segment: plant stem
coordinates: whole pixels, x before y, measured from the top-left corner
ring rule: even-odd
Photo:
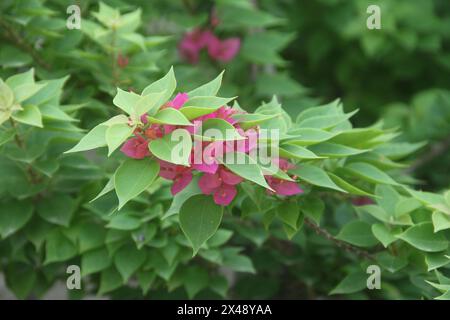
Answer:
[[[327,231],[328,230],[323,229],[319,226],[307,218],[305,218],[304,223],[318,234],[333,242],[334,244],[340,248],[344,249],[344,250],[369,260],[374,260],[374,257],[368,252],[360,249],[336,238]]]

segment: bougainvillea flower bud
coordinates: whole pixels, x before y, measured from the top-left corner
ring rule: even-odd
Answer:
[[[150,154],[149,152],[148,145],[148,141],[144,139],[144,138],[140,136],[135,136],[137,137],[132,138],[125,142],[125,143],[121,148],[120,150],[127,156],[131,158],[138,159],[142,159]]]
[[[208,44],[208,55],[215,60],[223,62],[228,62],[234,58],[238,52],[240,47],[240,38],[230,38],[225,40],[221,40],[214,36],[209,39]]]

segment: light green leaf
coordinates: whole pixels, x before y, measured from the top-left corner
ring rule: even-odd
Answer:
[[[228,98],[224,98],[212,96],[200,96],[198,97],[194,97],[188,100],[185,104],[180,110],[189,120],[194,119],[203,115],[209,114],[215,111],[222,106],[226,105],[237,97]]]
[[[177,84],[174,72],[173,67],[171,67],[168,73],[162,78],[154,82],[148,86],[143,90],[142,95],[147,95],[151,93],[164,92],[164,93],[157,104],[158,107],[164,104],[172,95],[176,88]]]
[[[324,170],[318,167],[311,165],[306,164],[302,164],[302,165],[294,169],[290,170],[290,173],[297,175],[300,179],[305,181],[313,185],[319,186],[321,187],[333,189],[338,191],[346,193],[346,191],[337,186],[330,178]]]
[[[424,222],[413,226],[408,229],[403,233],[397,236],[414,247],[420,250],[428,252],[434,252],[446,250],[448,246],[448,242],[445,236],[441,233],[434,233],[432,223]]]
[[[163,92],[150,93],[144,96],[140,97],[133,109],[134,109],[134,114],[139,117],[144,114],[159,107],[160,105],[158,104],[161,99],[164,95],[165,91],[161,91]],[[152,114],[155,112],[151,112]]]
[[[141,98],[141,96],[135,93],[125,91],[119,88],[117,88],[117,93],[113,100],[113,104],[115,105],[124,111],[129,115],[133,114],[134,108],[134,107],[138,102]]]
[[[131,159],[126,160],[117,170],[114,176],[114,184],[119,201],[119,210],[129,201],[147,189],[153,182],[156,178],[159,172],[159,164],[154,159],[146,158],[141,160]]]
[[[45,265],[53,262],[66,261],[71,258],[77,254],[77,249],[74,243],[68,238],[58,230],[55,230],[47,236],[46,241],[46,256],[44,264]]]
[[[108,156],[110,156],[133,132],[135,128],[135,126],[131,127],[127,124],[119,123],[121,124],[115,124],[107,128],[105,136],[105,139],[108,146]]]
[[[341,188],[351,194],[364,196],[375,197],[377,197],[376,196],[357,187],[353,185],[352,185],[340,177],[331,172],[327,172],[327,173],[334,183]]]
[[[349,163],[349,164],[345,166],[345,170],[352,174],[370,182],[377,183],[393,185],[398,185],[398,183],[394,181],[391,177],[379,169],[372,165],[365,163],[359,162]]]
[[[320,156],[329,157],[339,158],[344,157],[348,157],[366,152],[369,150],[362,150],[338,144],[325,142],[311,146],[310,145],[310,150],[316,154]]]
[[[184,129],[177,129],[172,132],[159,139],[152,140],[149,144],[149,149],[152,154],[156,157],[162,160],[172,163],[187,166],[189,166],[189,158],[191,153],[192,145],[192,139],[188,131]]]
[[[82,276],[84,276],[101,271],[107,268],[111,265],[111,258],[106,248],[102,248],[90,251],[83,254],[81,258],[81,270]]]
[[[195,195],[184,202],[180,209],[179,218],[181,228],[193,247],[193,254],[195,255],[204,243],[215,234],[220,224],[223,213],[223,207],[216,205],[213,200],[212,197],[203,195]]]
[[[284,144],[279,148],[279,152],[280,156],[287,158],[300,159],[300,160],[305,159],[320,159],[324,158],[317,155],[313,152],[301,146],[288,144]]]
[[[26,124],[42,128],[43,127],[42,120],[42,115],[39,109],[34,105],[25,105],[22,110],[16,112],[12,114],[12,118],[17,121]]]
[[[372,225],[371,229],[374,236],[382,243],[385,248],[389,246],[392,243],[398,239],[395,236],[385,225],[380,223],[377,223]]]
[[[228,153],[224,162],[222,159],[222,163],[232,172],[265,188],[272,190],[266,181],[263,174],[261,169],[257,163],[245,153],[237,152],[235,153]],[[242,159],[242,161],[233,161],[232,159],[238,160]]]
[[[359,269],[358,271],[348,274],[330,293],[330,295],[339,294],[348,294],[357,292],[363,290],[367,288],[367,281],[368,275]]]
[[[37,214],[45,220],[51,223],[59,225],[68,227],[76,208],[76,204],[74,199],[67,195],[61,194],[56,194],[50,197],[41,199],[37,204]]]
[[[356,220],[348,223],[344,226],[336,237],[336,238],[360,247],[371,247],[377,244],[377,240],[375,238],[372,234],[370,224],[363,221]]]
[[[444,213],[439,211],[435,211],[432,215],[432,221],[434,228],[434,232],[437,232],[443,230],[450,229],[450,216],[445,214]]]
[[[82,138],[74,147],[68,150],[63,153],[70,153],[84,151],[94,149],[100,147],[106,146],[106,132],[108,127],[102,124],[95,127]]]
[[[163,124],[188,126],[193,124],[181,113],[181,112],[173,108],[167,108],[159,111],[152,117],[148,117],[149,122],[152,123]]]
[[[222,80],[223,75],[225,71],[222,71],[215,79],[191,91],[187,93],[189,97],[202,96],[215,96],[218,92],[221,86]]]

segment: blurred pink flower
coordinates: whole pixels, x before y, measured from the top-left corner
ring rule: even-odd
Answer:
[[[207,46],[210,38],[214,36],[211,31],[207,30],[202,30],[198,28],[190,32],[185,34],[180,42],[178,47],[180,55],[190,63],[195,65],[199,59],[200,50]]]
[[[221,40],[214,36],[209,38],[208,45],[208,55],[215,60],[223,62],[228,62],[234,58],[238,52],[240,47],[240,39],[235,37],[226,39],[225,40]]]

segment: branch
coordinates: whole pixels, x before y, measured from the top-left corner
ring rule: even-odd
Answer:
[[[340,248],[344,249],[344,250],[357,255],[363,258],[370,260],[375,260],[373,256],[368,252],[360,249],[336,238],[327,231],[328,230],[323,229],[319,226],[306,217],[304,220],[305,225],[306,225],[315,231],[317,234],[322,236],[331,241],[337,246]]]

